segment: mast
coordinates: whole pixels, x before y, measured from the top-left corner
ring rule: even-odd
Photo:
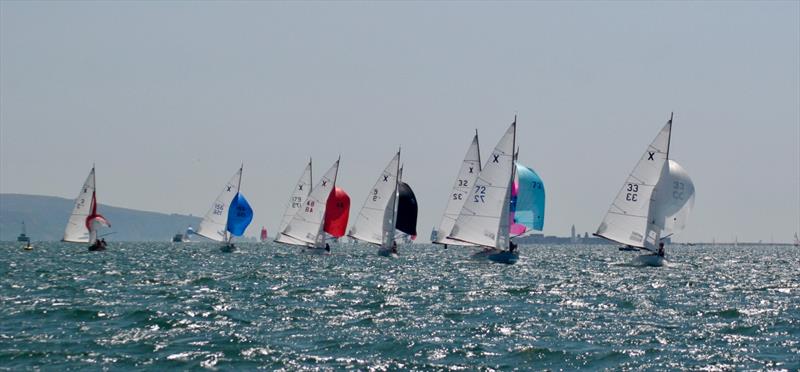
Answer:
[[[480,153],[479,138],[478,134],[478,130],[476,127],[475,131],[475,135],[477,148],[478,158],[478,163],[479,173],[482,169],[482,165]]]
[[[671,133],[673,120],[673,116],[674,112],[671,112],[670,119],[669,118],[670,129],[669,131],[667,145],[666,156],[667,162],[669,159],[670,146],[671,138]]]
[[[309,160],[309,179],[310,177],[309,184],[309,189],[308,194],[310,195],[312,189],[314,184],[313,183],[313,171],[312,162],[313,158],[310,157]]]
[[[397,218],[397,210],[399,195],[399,185],[401,174],[400,160],[400,156],[401,148],[398,148],[398,159],[396,175],[396,181],[394,193],[393,208],[393,215],[392,222],[390,230],[391,234],[389,236],[391,237],[393,244],[395,241],[396,228]]]

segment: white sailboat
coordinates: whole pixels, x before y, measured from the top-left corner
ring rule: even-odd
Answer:
[[[303,207],[306,199],[311,192],[312,188],[312,161],[310,160],[293,190],[288,202],[276,237],[275,242],[293,245],[299,245],[306,246],[306,243],[283,233],[299,210]]]
[[[235,248],[233,241],[234,236],[241,236],[253,217],[253,213],[252,209],[240,191],[243,165],[229,180],[208,211],[201,222],[196,234],[218,242],[222,242],[221,250],[224,252],[232,252]]]
[[[447,205],[438,228],[435,228],[436,236],[432,238],[432,244],[443,244],[446,250],[448,245],[474,246],[474,244],[448,238],[471,189],[481,170],[481,164],[479,143],[477,129],[475,134],[463,160],[451,192],[449,196]]]
[[[518,253],[514,250],[516,245],[510,240],[510,204],[515,168],[515,160],[514,151],[516,147],[516,116],[514,121],[501,139],[484,165],[466,197],[464,204],[447,238],[486,248],[478,256],[486,257],[493,261],[498,262],[512,264],[518,260]]]
[[[301,208],[297,210],[285,228],[281,231],[280,235],[289,238],[282,241],[283,243],[305,246],[316,250],[320,253],[330,253],[330,248],[326,241],[326,233],[324,229],[327,203],[336,185],[340,160],[337,160],[314,187],[303,203]]]
[[[683,229],[694,203],[694,186],[687,172],[676,162],[669,159],[669,151],[672,123],[672,116],[654,139],[626,180],[600,225],[595,235],[632,247],[648,250],[651,254],[640,256],[638,261],[651,266],[660,266],[664,264],[664,252],[661,248],[661,240]]]
[[[800,247],[800,238],[798,237],[798,233],[795,233],[794,236],[794,240],[793,245],[796,247]]]
[[[97,231],[100,225],[110,227],[110,223],[101,215],[97,213],[96,188],[95,179],[95,169],[94,165],[83,185],[79,194],[75,201],[74,207],[68,221],[62,241],[66,242],[83,243],[90,243],[89,251],[101,251],[106,249],[105,239],[98,241],[97,236]]]
[[[381,174],[367,197],[361,210],[347,236],[364,242],[379,245],[379,255],[389,256],[397,254],[395,235],[395,223],[397,215],[397,207],[400,160],[400,149]]]

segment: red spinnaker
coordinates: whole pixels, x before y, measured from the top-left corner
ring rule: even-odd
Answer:
[[[338,238],[344,235],[348,224],[350,205],[350,198],[344,190],[336,186],[331,192],[328,198],[326,206],[324,225],[324,231],[333,236]]]
[[[88,230],[92,232],[92,224],[95,220],[107,227],[110,227],[110,223],[101,215],[97,213],[96,195],[93,191],[91,203],[91,213],[87,216],[85,224]]]

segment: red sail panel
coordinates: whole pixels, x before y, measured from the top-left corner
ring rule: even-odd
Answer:
[[[344,190],[336,186],[331,192],[328,198],[326,206],[324,225],[324,231],[333,236],[338,238],[344,235],[348,224],[350,205],[350,198]]]
[[[261,233],[260,235],[260,239],[262,242],[266,241],[268,237],[267,235],[267,231],[265,227],[262,227]]]

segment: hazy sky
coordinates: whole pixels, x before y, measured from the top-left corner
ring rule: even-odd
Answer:
[[[671,156],[689,172],[696,186],[696,204],[687,229],[675,237],[679,241],[741,240],[788,241],[800,227],[800,2],[435,2],[301,2],[38,2],[0,1],[0,192],[75,197],[93,162],[97,165],[98,198],[102,204],[147,210],[203,215],[240,162],[244,162],[243,191],[256,211],[249,236],[265,225],[274,234],[291,191],[309,157],[313,157],[317,178],[342,154],[339,184],[352,196],[351,218],[356,216],[370,188],[399,145],[403,147],[404,178],[415,189],[420,205],[419,233],[425,240],[440,218],[457,170],[476,127],[485,159],[517,112],[520,161],[539,172],[547,191],[545,234],[567,235],[572,224],[581,232],[594,232],[633,165],[674,110]]]

